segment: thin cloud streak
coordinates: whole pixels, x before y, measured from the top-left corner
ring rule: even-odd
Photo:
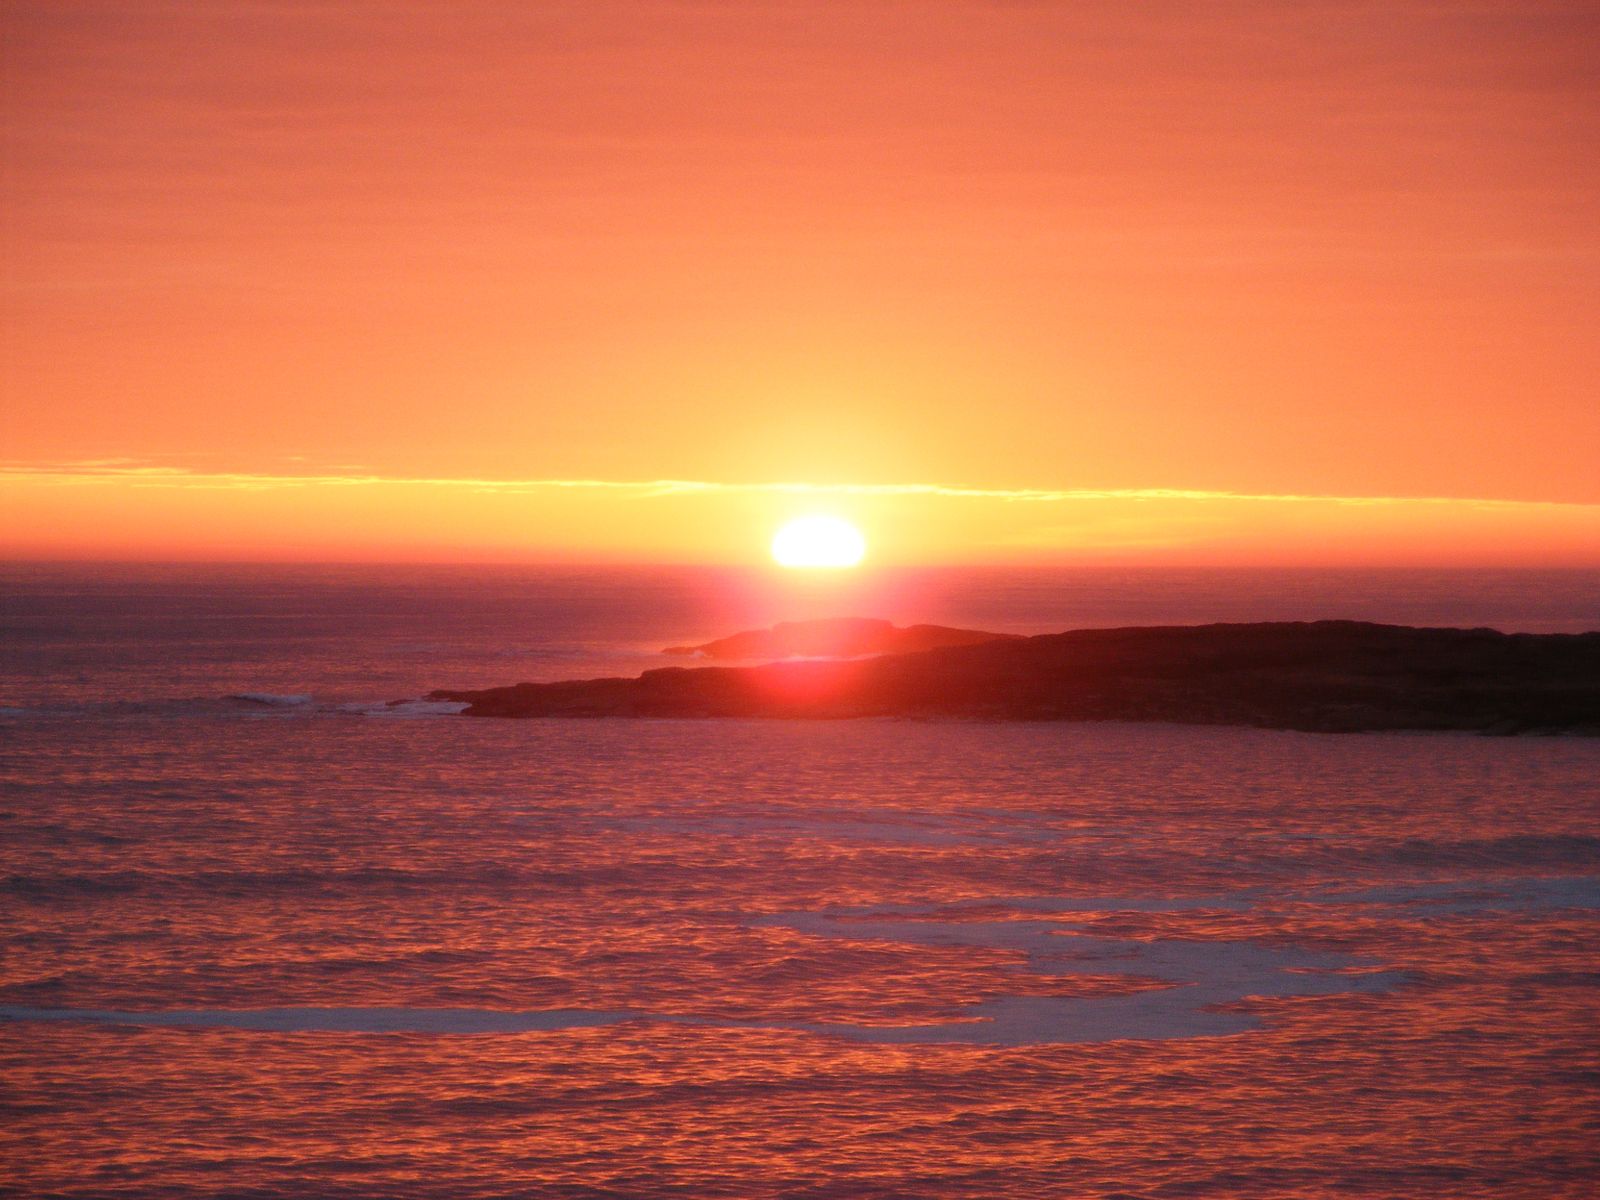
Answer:
[[[1042,504],[1096,501],[1166,501],[1319,504],[1350,506],[1430,505],[1499,510],[1600,510],[1600,503],[1437,496],[1358,496],[1266,493],[1174,488],[1054,489],[1039,488],[981,488],[929,483],[880,483],[824,484],[800,482],[738,483],[702,480],[510,479],[387,476],[367,473],[327,474],[288,474],[206,471],[113,459],[44,463],[0,462],[0,478],[67,484],[124,481],[135,487],[193,490],[264,490],[294,488],[419,487],[514,495],[556,491],[590,491],[629,495],[643,499],[704,495],[789,495],[831,497],[918,497]]]

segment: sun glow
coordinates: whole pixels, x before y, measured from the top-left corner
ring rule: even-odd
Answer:
[[[824,515],[810,515],[790,520],[777,531],[771,545],[772,556],[782,566],[788,568],[849,568],[861,563],[866,551],[865,538],[853,524],[839,517]]]

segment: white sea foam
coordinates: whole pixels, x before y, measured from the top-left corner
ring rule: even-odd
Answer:
[[[313,696],[305,693],[287,694],[264,692],[243,692],[230,695],[228,699],[269,707],[282,708],[302,707],[313,703]]]
[[[411,719],[457,715],[469,706],[466,702],[416,699],[369,706],[354,706],[356,710],[367,716],[380,718]]]
[[[887,1026],[844,1022],[729,1020],[643,1011],[362,1008],[181,1009],[149,1012],[0,1006],[0,1018],[167,1026],[208,1025],[279,1032],[330,1030],[350,1032],[517,1033],[589,1027],[633,1019],[715,1027],[785,1029],[867,1042],[1026,1045],[1217,1036],[1244,1033],[1261,1024],[1250,1013],[1218,1010],[1247,998],[1384,992],[1408,979],[1408,973],[1355,955],[1265,945],[1255,941],[1143,940],[1095,936],[1051,920],[940,921],[910,916],[933,907],[907,905],[762,916],[750,924],[783,927],[812,936],[930,946],[964,946],[1021,951],[1028,974],[1137,976],[1167,985],[1128,994],[1087,998],[1002,995],[965,1006],[954,1019],[934,1024]],[[1043,897],[1029,905],[1039,911],[1187,911],[1199,905],[1223,908],[1247,907],[1253,896],[1195,900],[1116,897],[1055,902]]]

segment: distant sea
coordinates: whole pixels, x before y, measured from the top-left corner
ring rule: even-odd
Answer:
[[[1113,625],[1345,618],[1542,632],[1600,629],[1600,572],[974,570],[869,571],[819,582],[762,571],[654,568],[79,566],[8,564],[0,581],[0,1193],[68,1197],[1581,1197],[1600,1172],[1600,744],[1588,739],[1315,734],[1165,726],[937,722],[473,721],[414,701],[430,689],[617,674],[673,664],[659,650],[793,618],[855,614],[1028,633]]]
[[[782,620],[849,615],[1027,633],[1094,627],[1333,618],[1535,632],[1600,630],[1600,570],[1369,571],[959,568],[828,573],[657,567],[114,565],[0,564],[0,705],[15,708],[182,700],[211,701],[242,694],[312,696],[321,705],[369,705],[445,687],[480,687],[519,681],[621,675],[684,661],[660,656],[667,644],[692,644]]]

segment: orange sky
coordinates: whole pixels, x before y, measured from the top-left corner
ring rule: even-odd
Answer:
[[[827,508],[862,522],[879,557],[923,561],[1104,557],[1145,560],[1600,562],[1600,82],[1600,14],[1585,4],[1078,3],[169,3],[9,3],[5,8],[2,552],[19,556],[740,559],[760,554],[773,523],[795,511]],[[791,483],[851,485],[808,496],[772,486]]]

